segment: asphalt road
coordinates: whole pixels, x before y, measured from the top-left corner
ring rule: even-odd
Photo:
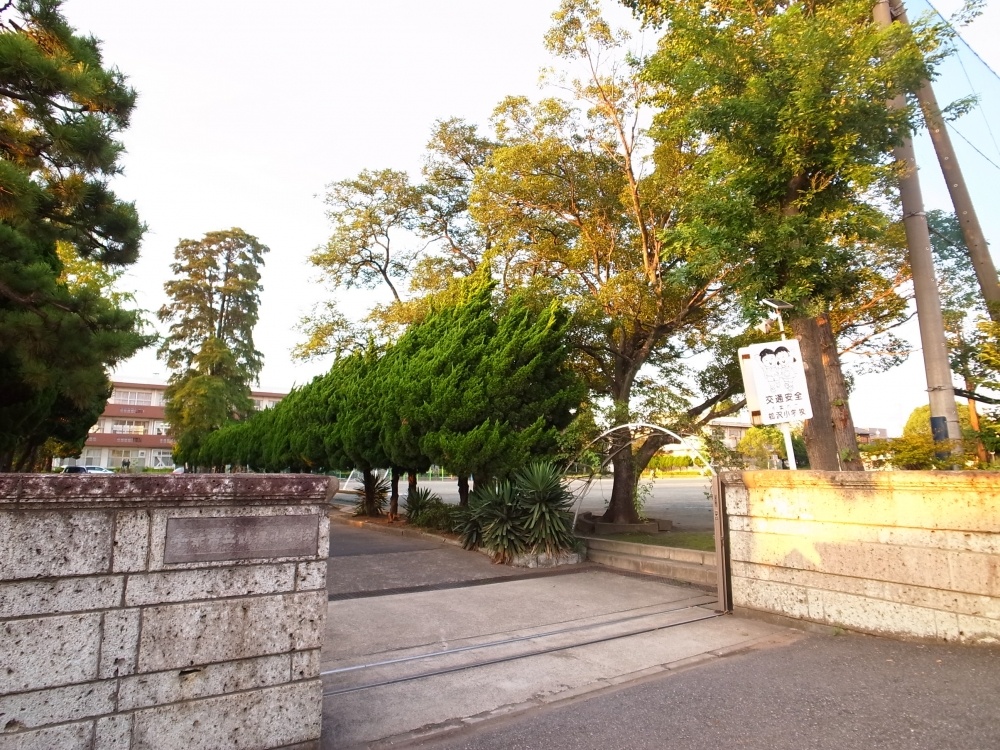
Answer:
[[[713,527],[713,513],[710,492],[710,479],[699,477],[686,477],[673,479],[643,480],[643,485],[650,484],[650,493],[643,508],[646,516],[673,520],[677,529],[691,531],[711,531]],[[580,506],[581,511],[603,512],[611,495],[613,478],[604,478],[593,481],[588,488],[582,481],[572,481],[570,487],[576,496],[582,498]],[[429,488],[446,502],[454,504],[458,502],[457,483],[453,480],[432,480],[420,482],[420,486]],[[357,486],[357,482],[350,482],[350,487]]]
[[[633,750],[717,750],[723,748],[766,750],[993,750],[1000,747],[1000,725],[995,716],[1000,700],[1000,650],[911,643],[854,635],[836,637],[814,635],[782,647],[759,650],[572,701],[485,723],[456,736],[414,742],[407,746],[445,750],[531,750],[605,750],[612,747]]]

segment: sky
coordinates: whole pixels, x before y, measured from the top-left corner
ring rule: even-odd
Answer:
[[[120,197],[134,201],[148,229],[139,262],[128,271],[120,286],[136,293],[139,306],[154,313],[166,300],[163,289],[178,240],[199,238],[209,231],[240,227],[268,245],[256,343],[265,356],[259,389],[284,392],[329,369],[329,361],[296,362],[289,351],[303,339],[296,322],[329,294],[306,259],[330,234],[322,198],[327,184],[356,175],[361,169],[402,168],[417,177],[424,148],[434,121],[455,116],[485,126],[493,107],[507,94],[539,95],[539,69],[552,63],[541,42],[558,0],[508,0],[502,4],[459,0],[301,0],[278,7],[258,0],[66,0],[63,11],[73,26],[102,40],[105,62],[120,68],[140,95],[130,128],[122,135],[124,173],[112,183]],[[850,403],[856,424],[899,432],[911,409],[926,402],[922,360],[916,351],[904,365],[882,375],[860,377]],[[942,104],[977,91],[985,112],[973,111],[957,127],[993,162],[1000,165],[1000,81],[961,44],[958,66],[950,64],[935,87]],[[1000,247],[1000,215],[995,206],[1000,171],[956,137],[956,145],[989,240]],[[1000,0],[989,0],[985,14],[962,34],[994,71],[1000,71],[1000,52],[994,42],[1000,27]],[[927,208],[949,208],[933,153],[920,138],[917,145]],[[113,378],[135,382],[165,382],[169,374],[148,349],[115,370]],[[359,318],[370,306],[371,292],[338,292],[340,309]],[[609,18],[623,24],[630,20],[624,8],[605,2]],[[957,9],[958,0],[936,0],[945,15]],[[908,4],[911,19],[927,6],[916,0]]]

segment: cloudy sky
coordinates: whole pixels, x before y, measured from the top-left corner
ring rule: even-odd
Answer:
[[[508,0],[502,4],[460,0],[300,0],[279,5],[258,0],[66,0],[65,12],[74,27],[102,39],[106,61],[124,72],[141,95],[131,128],[125,133],[125,173],[114,185],[120,196],[135,201],[149,229],[140,259],[123,284],[136,290],[141,307],[155,311],[164,301],[162,288],[177,240],[237,226],[260,238],[271,250],[264,273],[260,323],[254,338],[266,357],[260,388],[284,392],[327,368],[329,362],[293,363],[288,352],[300,339],[295,322],[326,294],[305,259],[330,231],[322,202],[325,185],[368,168],[403,168],[416,175],[432,122],[454,115],[484,125],[495,103],[508,94],[538,95],[538,69],[550,63],[541,41],[558,0]],[[977,91],[988,113],[972,112],[958,127],[986,157],[956,139],[993,243],[1000,241],[1000,221],[990,211],[1000,170],[984,159],[1000,164],[1000,81],[964,47],[958,65],[950,65],[938,86],[943,103]],[[904,366],[888,374],[860,379],[852,404],[856,423],[898,431],[910,410],[926,401],[919,351]],[[1000,28],[1000,0],[990,0],[985,16],[964,33],[969,42],[993,70],[1000,70],[1000,54],[994,41]],[[149,350],[118,369],[117,379],[164,382],[168,374]],[[920,150],[928,207],[948,207],[932,153]],[[341,306],[360,315],[368,306],[369,294],[342,294]],[[629,21],[624,9],[608,2],[609,15],[620,22]],[[946,15],[957,7],[958,0],[937,0]],[[912,2],[911,17],[926,6]],[[992,115],[994,134],[984,125]]]

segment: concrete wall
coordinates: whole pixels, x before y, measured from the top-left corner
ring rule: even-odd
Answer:
[[[738,611],[766,613],[872,633],[992,645],[1000,641],[1000,473],[896,472],[848,473],[778,471],[731,473],[722,476],[729,519],[733,604]]]
[[[328,493],[336,490],[336,480],[298,475],[0,475],[0,750],[73,750],[318,748],[321,723],[320,647],[327,602]]]

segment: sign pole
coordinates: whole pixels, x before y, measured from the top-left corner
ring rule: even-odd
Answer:
[[[787,422],[781,424],[781,430],[783,434],[785,443],[788,466],[790,470],[797,470],[797,465],[794,453],[794,449],[791,431],[791,425]],[[781,308],[774,308],[777,316],[779,331],[782,340],[787,340],[783,323]]]

